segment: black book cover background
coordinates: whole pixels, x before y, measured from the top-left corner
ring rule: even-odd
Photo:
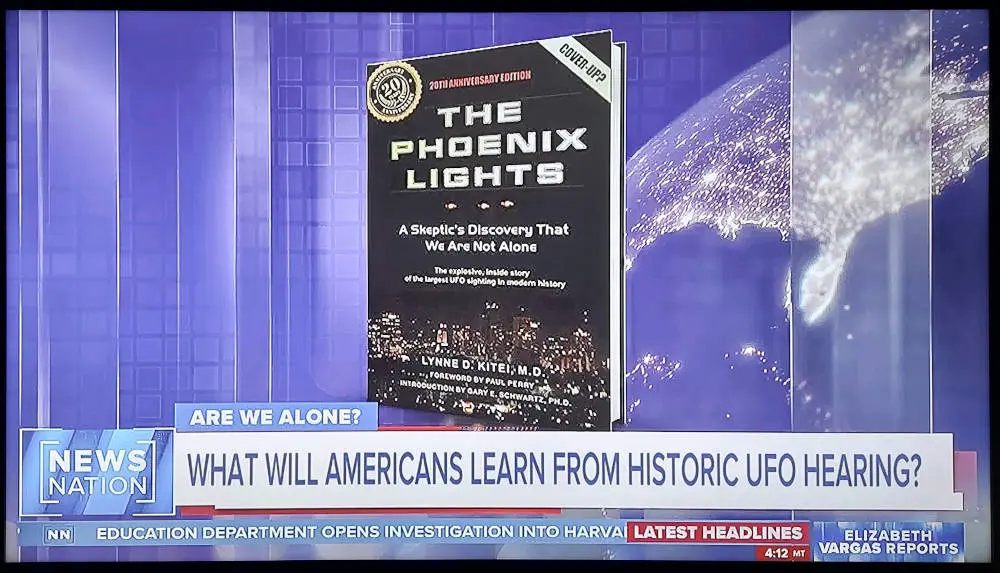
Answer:
[[[414,389],[397,384],[399,367],[369,355],[369,398],[387,405],[493,418],[503,422],[554,427],[607,429],[610,423],[608,370],[605,363],[610,351],[610,289],[607,278],[609,255],[610,105],[539,45],[530,43],[479,51],[408,60],[419,72],[424,89],[420,104],[411,116],[397,123],[384,123],[369,117],[368,130],[369,319],[375,321],[388,312],[399,316],[404,340],[417,336],[414,324],[473,326],[482,321],[487,303],[496,303],[497,320],[513,329],[515,317],[529,317],[540,323],[539,340],[549,336],[569,338],[578,327],[592,335],[596,376],[574,381],[578,391],[573,394],[565,382],[553,385],[553,396],[563,395],[573,403],[567,409],[543,402],[530,404]],[[448,138],[452,136],[564,129],[571,130],[585,126],[588,150],[546,154],[418,160],[414,154],[395,162],[388,157],[391,140]],[[398,236],[400,226],[437,224],[532,225],[543,222],[571,225],[571,237],[510,238],[517,242],[536,242],[538,253],[432,253],[425,248],[425,237]],[[527,186],[434,191],[406,191],[406,169],[415,169],[418,179],[425,180],[429,168],[559,161],[565,164],[565,180],[562,186]],[[407,284],[402,281],[407,274],[433,276],[435,266],[453,268],[528,269],[534,278],[567,281],[565,290]],[[444,127],[437,108],[514,101],[522,101],[521,123]],[[428,91],[430,81],[521,70],[531,70],[529,81]],[[576,37],[602,59],[610,60],[610,32]],[[493,401],[517,405],[509,412],[486,407]],[[537,360],[515,358],[512,362],[534,365]],[[408,371],[415,372],[418,358],[413,355]],[[501,201],[513,201],[512,209],[501,208]],[[480,202],[491,204],[488,210],[478,208]],[[446,203],[454,203],[458,207],[448,212]],[[482,357],[506,363],[502,357]]]

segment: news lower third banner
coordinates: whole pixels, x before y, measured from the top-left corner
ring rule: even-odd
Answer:
[[[287,432],[262,434],[176,433],[174,491],[176,504],[229,509],[532,508],[624,508],[754,510],[889,510],[912,511],[963,510],[963,496],[954,489],[954,458],[950,434],[863,434],[584,432],[340,432],[328,435],[314,432]]]
[[[964,561],[964,528],[962,523],[844,523],[718,521],[706,522],[597,519],[577,520],[534,518],[510,519],[466,518],[322,518],[227,519],[114,522],[31,522],[19,524],[18,540],[21,547],[90,547],[277,544],[281,545],[446,543],[451,544],[554,544],[605,545],[649,544],[746,546],[759,561]]]
[[[40,517],[193,515],[192,507],[202,514],[307,512],[321,510],[479,509],[626,508],[728,510],[907,511],[962,511],[964,494],[955,492],[955,459],[951,434],[713,433],[611,432],[497,432],[379,431],[375,404],[287,404],[178,404],[176,429],[81,430],[25,429],[21,436],[20,517]]]

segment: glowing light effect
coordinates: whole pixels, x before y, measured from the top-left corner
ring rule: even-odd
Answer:
[[[785,366],[755,343],[746,342],[733,351],[724,353],[721,357],[731,371],[746,372],[746,366],[752,367],[756,372],[746,383],[752,383],[758,379],[767,385],[774,385],[784,390],[786,399],[799,413],[803,425],[797,428],[815,431],[828,432],[833,430],[831,410],[820,404],[813,389],[808,381],[802,379],[796,383],[793,391],[791,378]],[[681,371],[682,363],[669,357],[646,354],[626,375],[629,402],[626,413],[626,423],[631,423],[633,414],[642,407],[642,392],[673,383]],[[725,421],[733,420],[733,412],[725,411],[720,414]]]
[[[976,45],[968,42],[959,35],[946,38],[934,38],[933,48],[935,61],[933,65],[932,88],[935,95],[931,103],[931,120],[933,127],[932,151],[933,157],[933,189],[938,193],[955,182],[963,181],[976,162],[989,156],[989,71],[970,80],[968,72],[980,63],[980,57],[985,58],[988,51],[988,45]]]
[[[658,382],[667,382],[673,379],[682,366],[681,362],[673,360],[667,357],[648,354],[643,356],[631,370],[626,373],[626,396],[629,401],[626,408],[625,419],[626,424],[631,423],[633,414],[642,404],[641,394],[646,390],[652,390]]]
[[[792,379],[783,364],[753,343],[744,343],[738,352],[724,354],[723,357],[729,365],[729,369],[733,371],[742,364],[749,362],[759,370],[759,375],[765,383],[779,386],[785,390],[786,399],[792,404],[796,412],[805,413],[801,418],[807,427],[797,427],[798,430],[807,429],[813,431],[832,431],[832,412],[827,408],[816,403],[815,393],[807,380],[800,380],[793,386]],[[731,418],[731,414],[727,413],[724,417]]]

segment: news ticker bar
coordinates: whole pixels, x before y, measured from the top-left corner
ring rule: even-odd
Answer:
[[[22,547],[210,546],[352,544],[568,544],[601,545],[650,544],[747,546],[757,560],[772,561],[820,560],[867,561],[964,561],[964,527],[963,523],[887,522],[779,522],[721,521],[704,522],[596,519],[589,520],[462,518],[398,518],[394,519],[344,518],[263,518],[259,519],[169,520],[146,521],[24,522],[18,525],[18,543]]]

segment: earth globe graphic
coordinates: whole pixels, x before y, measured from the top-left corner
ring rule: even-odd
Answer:
[[[927,289],[930,204],[935,196],[956,187],[978,163],[988,160],[988,72],[976,72],[985,60],[986,36],[974,34],[982,14],[934,12],[934,18],[964,18],[969,21],[949,22],[958,33],[935,38],[932,58],[928,12],[844,13],[819,13],[795,22],[792,45],[766,58],[697,103],[639,149],[627,164],[627,307],[630,367],[628,381],[629,429],[782,431],[904,430],[910,427],[863,427],[877,422],[833,409],[836,364],[808,358],[810,354],[829,354],[831,324],[837,323],[837,335],[858,343],[887,336],[882,325],[889,320],[872,285],[888,292]],[[868,269],[863,263],[888,251],[903,259],[910,275]],[[907,320],[928,322],[929,308],[906,308]],[[926,363],[929,347],[911,344],[903,352]],[[854,361],[878,362],[872,353],[853,356]],[[897,225],[896,236],[884,230]]]

